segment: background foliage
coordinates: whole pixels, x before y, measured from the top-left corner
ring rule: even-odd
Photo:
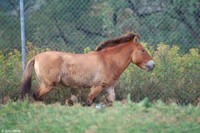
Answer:
[[[157,99],[161,99],[166,102],[174,101],[181,104],[187,104],[189,103],[198,104],[200,100],[200,86],[199,82],[200,76],[200,59],[199,55],[200,33],[200,2],[196,0],[180,1],[182,0],[169,0],[171,1],[162,0],[96,0],[25,0],[25,24],[27,48],[27,60],[42,51],[51,50],[58,50],[79,53],[89,52],[95,48],[97,44],[104,40],[115,37],[129,31],[133,31],[141,35],[144,44],[153,56],[156,63],[156,68],[153,72],[149,73],[144,72],[132,65],[128,68],[122,76],[116,89],[117,97],[118,100],[124,99],[129,92],[135,102],[147,97],[152,101]],[[5,96],[9,96],[14,99],[18,99],[19,88],[22,75],[21,66],[20,25],[19,0],[0,0],[0,91],[0,99],[2,100]],[[48,102],[54,102],[60,100],[64,102],[65,98],[70,96],[72,90],[68,89],[64,92],[62,87],[58,87],[49,97]],[[36,79],[33,77],[33,88],[37,88]],[[75,92],[82,95],[87,92]]]
[[[154,61],[156,62],[156,68],[151,72],[147,72],[140,69],[132,63],[122,75],[116,87],[117,100],[122,100],[126,98],[127,94],[131,94],[131,99],[136,102],[143,100],[146,96],[150,101],[154,101],[160,99],[166,103],[175,102],[179,104],[187,104],[191,103],[195,105],[200,104],[200,84],[199,80],[200,70],[200,54],[198,48],[190,49],[188,53],[182,54],[178,46],[171,46],[163,44],[159,44],[155,51],[153,47],[146,48],[154,57]],[[9,96],[13,99],[18,99],[19,93],[19,88],[21,80],[21,62],[21,56],[19,51],[14,49],[8,56],[3,55],[1,51],[0,58],[1,65],[0,74],[1,87],[0,91],[1,97]],[[62,86],[58,86],[48,97],[46,102],[49,103],[59,101],[62,103],[73,94],[78,95],[79,100],[83,101],[88,94],[88,90],[82,90],[78,91],[68,88]],[[29,59],[40,52],[50,50],[48,49],[40,49],[30,44],[27,46],[28,52],[28,59]],[[33,91],[38,87],[36,78],[33,75]],[[88,47],[84,49],[85,53],[91,51]]]
[[[177,44],[183,52],[189,49],[200,45],[200,2],[197,0],[190,0],[182,2],[181,0],[172,0],[168,1],[162,0],[94,0],[96,1],[88,0],[25,0],[25,18],[26,40],[31,42],[38,47],[48,47],[57,50],[64,50],[78,52],[82,52],[85,47],[90,46],[92,49],[101,41],[123,33],[127,31],[134,31],[141,35],[143,40],[150,45],[154,46],[161,42],[172,45]],[[1,51],[6,52],[15,48],[20,49],[20,27],[19,0],[0,0],[0,45]]]

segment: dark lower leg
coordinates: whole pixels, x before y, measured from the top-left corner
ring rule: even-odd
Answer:
[[[40,89],[34,94],[33,95],[34,99],[38,101],[44,101],[45,99],[46,94],[51,91],[52,87],[40,87]]]
[[[99,87],[92,87],[91,89],[88,97],[85,104],[89,106],[93,103],[94,99],[100,94],[103,89],[101,86],[97,86]]]

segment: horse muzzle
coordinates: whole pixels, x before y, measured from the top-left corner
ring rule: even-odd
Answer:
[[[155,65],[154,61],[152,60],[151,60],[147,62],[146,66],[145,66],[147,71],[150,71],[154,69]]]

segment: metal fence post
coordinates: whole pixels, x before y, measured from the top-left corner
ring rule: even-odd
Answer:
[[[25,41],[25,31],[24,16],[24,0],[20,0],[20,13],[21,27],[21,48],[22,52],[21,50],[22,54],[22,67],[24,73],[26,62],[26,48],[25,44],[26,46]]]

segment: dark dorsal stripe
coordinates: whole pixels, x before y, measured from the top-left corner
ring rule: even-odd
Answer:
[[[126,34],[116,38],[108,40],[105,41],[100,43],[96,48],[95,50],[98,51],[102,51],[100,50],[104,49],[108,47],[112,47],[120,44],[123,43],[133,40],[135,36],[136,38],[136,35],[139,39],[140,38],[139,35],[136,34],[131,32],[131,33]]]

